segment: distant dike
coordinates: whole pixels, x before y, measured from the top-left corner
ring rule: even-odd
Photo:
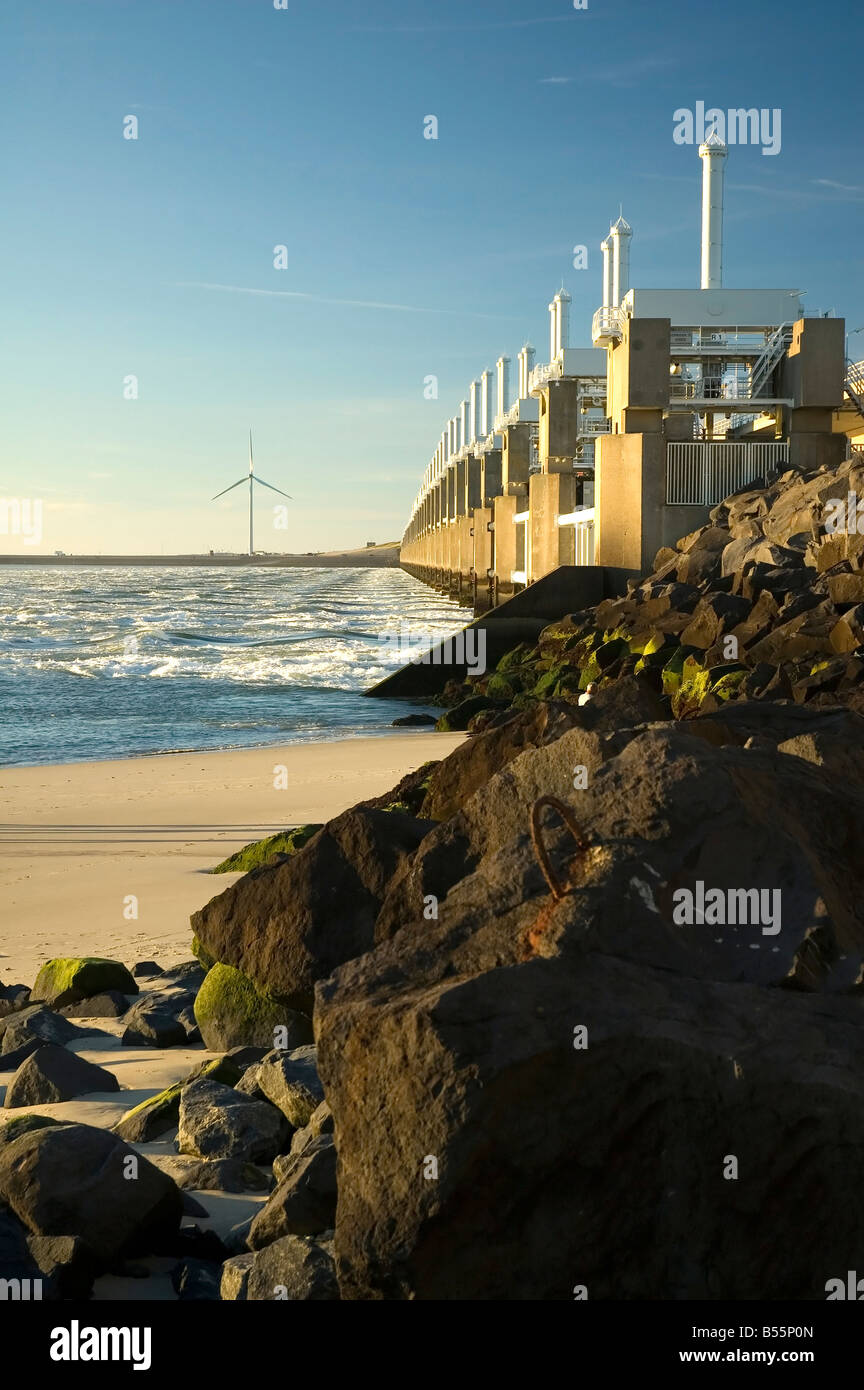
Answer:
[[[260,555],[252,556],[236,554],[146,555],[0,555],[0,565],[25,565],[29,567],[88,566],[128,567],[141,566],[172,567],[304,567],[309,568],[332,567],[399,568],[400,546],[395,543],[360,550],[299,555]]]

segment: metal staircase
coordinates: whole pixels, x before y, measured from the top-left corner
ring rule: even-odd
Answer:
[[[845,394],[858,413],[864,417],[864,361],[854,363],[847,360],[844,387]]]
[[[767,341],[762,351],[750,370],[748,382],[748,393],[750,398],[756,398],[765,393],[764,388],[771,380],[775,368],[784,355],[792,337],[792,323],[788,322],[778,327]]]

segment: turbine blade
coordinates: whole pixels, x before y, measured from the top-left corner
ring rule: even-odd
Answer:
[[[269,488],[286,497],[290,500],[294,500],[293,497],[282,490],[266,482],[258,475],[254,475],[254,482]]]
[[[234,488],[248,482],[248,474],[218,494],[210,500],[216,500]]]

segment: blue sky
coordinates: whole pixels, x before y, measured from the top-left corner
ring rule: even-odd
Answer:
[[[0,22],[0,107],[4,222],[0,285],[0,496],[45,499],[44,550],[136,552],[244,547],[245,492],[211,504],[210,497],[244,472],[250,424],[260,475],[294,495],[287,531],[271,531],[271,494],[261,493],[257,538],[263,549],[325,549],[400,536],[423,469],[473,377],[530,338],[545,361],[548,301],[563,279],[572,297],[571,344],[590,343],[590,317],[600,300],[600,241],[620,203],[634,230],[630,276],[637,287],[698,284],[700,169],[696,149],[673,143],[673,111],[696,104],[782,109],[782,151],[775,157],[736,147],[727,161],[725,283],[804,289],[808,306],[844,313],[849,330],[864,325],[860,63],[864,21],[844,0],[726,0],[715,8],[638,0],[593,0],[576,12],[570,0],[290,1],[285,11],[264,0],[44,0],[37,6],[13,6]],[[588,270],[571,268],[576,244],[590,247]],[[125,116],[139,118],[138,141],[122,139]],[[439,377],[439,400],[423,399],[428,374]],[[138,377],[138,400],[123,400],[123,380]],[[435,114],[439,140],[423,139],[423,120]],[[288,268],[273,269],[273,247],[288,248]],[[850,343],[850,354],[864,358],[864,332]],[[0,550],[23,549],[18,538],[3,536]]]

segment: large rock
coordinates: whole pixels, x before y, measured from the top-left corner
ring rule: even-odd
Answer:
[[[339,1299],[339,1291],[333,1262],[332,1243],[313,1240],[302,1236],[288,1235],[257,1252],[246,1277],[245,1296],[248,1301],[333,1301]]]
[[[88,998],[80,1002],[65,1006],[59,1011],[66,1017],[103,1018],[119,1018],[126,1014],[130,1007],[130,999],[114,989]]]
[[[27,1229],[14,1213],[0,1205],[0,1279],[15,1279],[32,1281],[41,1277],[41,1272],[27,1244]]]
[[[549,893],[527,834],[517,829],[514,763],[485,789],[487,853],[478,844],[440,903],[438,920],[407,916],[397,934],[317,987],[318,1060],[340,1145],[336,1251],[342,1297],[352,1299],[571,1300],[577,1284],[593,1299],[824,1299],[825,1279],[853,1268],[864,1239],[864,1195],[848,1164],[864,1140],[864,1017],[854,993],[864,942],[860,909],[864,798],[846,784],[839,810],[836,781],[818,766],[765,746],[714,746],[677,728],[641,732],[592,772],[586,790],[568,795],[584,849],[547,814],[542,833],[561,900]],[[675,920],[683,889],[695,899],[699,882],[724,894],[765,889],[768,912],[756,921]],[[519,768],[525,823],[530,823],[532,779]],[[556,745],[522,758],[547,759]],[[738,1181],[729,1180],[730,1157],[738,1163]]]
[[[287,1007],[310,1014],[314,983],[330,974],[337,965],[369,949],[373,941],[374,923],[386,888],[395,871],[416,848],[430,824],[397,811],[356,808],[333,819],[299,851],[277,865],[253,870],[195,914],[191,920],[196,936],[212,957],[241,971],[259,987],[281,998]],[[250,1043],[257,1040],[249,1037],[235,1040]]]
[[[98,1271],[96,1263],[86,1244],[81,1238],[73,1236],[52,1236],[32,1235],[27,1238],[28,1249],[39,1270],[41,1277],[54,1296],[60,1299],[86,1300],[90,1298],[95,1277]]]
[[[577,708],[566,701],[544,701],[500,727],[492,729],[463,743],[433,769],[421,811],[422,815],[436,821],[448,820],[481,786],[528,747],[539,746],[553,741],[569,729],[584,722]]]
[[[112,990],[125,994],[136,995],[138,988],[131,974],[121,962],[95,957],[54,958],[41,968],[33,988],[32,999],[43,1001],[57,1009]]]
[[[192,995],[178,991],[151,994],[138,1001],[125,1016],[126,1027],[121,1040],[123,1046],[166,1048],[177,1045],[186,1045],[188,1038],[188,1026],[183,1017],[184,1012],[193,1002]]]
[[[311,1019],[293,1009],[264,989],[260,989],[242,972],[229,965],[217,964],[209,972],[195,1002],[194,1015],[206,1046],[211,1050],[226,1050],[239,1046],[271,1048],[281,1042],[290,1047],[296,1047],[312,1040]]]
[[[173,1179],[182,1191],[219,1191],[233,1193],[267,1193],[273,1186],[273,1182],[263,1170],[254,1164],[238,1159],[202,1160],[191,1155],[179,1154],[152,1155],[153,1164]]]
[[[37,1037],[30,1037],[28,1040],[12,1051],[7,1053],[0,1053],[0,1072],[15,1072],[25,1060],[41,1047],[49,1046],[44,1039]]]
[[[30,990],[22,984],[8,986],[0,984],[0,1020],[12,1013],[17,1012],[26,1007],[30,997]]]
[[[220,1291],[221,1267],[214,1262],[187,1257],[180,1262],[171,1273],[172,1285],[179,1301],[220,1301]]]
[[[4,1103],[6,1109],[63,1102],[88,1093],[110,1093],[120,1091],[119,1083],[113,1074],[58,1046],[47,1044],[41,1047],[23,1062],[7,1087]]]
[[[282,1112],[295,1128],[305,1128],[324,1099],[324,1091],[317,1072],[316,1051],[314,1046],[306,1046],[287,1053],[276,1051],[269,1054],[258,1066],[255,1076],[256,1085],[266,1098]]]
[[[99,1033],[98,1029],[89,1029],[76,1026],[51,1009],[41,1004],[34,1004],[0,1021],[0,1035],[2,1039],[0,1053],[7,1054],[16,1051],[34,1038],[38,1038],[61,1047],[74,1040],[82,1040]]]
[[[584,776],[590,785],[605,760],[614,756],[615,744],[601,734],[576,726],[542,747],[525,749],[467,801],[463,809],[428,835],[412,861],[393,878],[376,925],[376,937],[379,941],[396,934],[403,926],[427,920],[434,923],[451,888],[476,870],[484,859],[491,859],[514,842],[524,850],[530,843],[530,807],[539,796],[550,794],[567,799],[573,794],[575,782]],[[526,874],[536,893],[543,881],[534,857],[514,862],[512,884],[505,885],[506,894],[523,892],[522,873]],[[615,738],[627,738],[622,731]]]
[[[178,987],[186,993],[194,995],[200,988],[206,976],[207,970],[197,958],[183,963],[162,972],[160,979],[160,989],[168,989],[172,987]]]
[[[250,1248],[259,1249],[288,1234],[312,1236],[333,1228],[336,1214],[337,1185],[335,1144],[331,1135],[322,1135],[310,1141],[300,1153],[291,1155],[288,1162],[281,1167],[282,1176],[276,1189],[253,1220],[248,1241]]]
[[[150,1142],[179,1125],[180,1099],[184,1087],[192,1081],[203,1077],[232,1087],[240,1078],[240,1071],[228,1057],[209,1059],[196,1068],[183,1080],[148,1098],[124,1114],[113,1127],[113,1132],[128,1142]]]
[[[230,1257],[221,1267],[220,1296],[222,1301],[246,1301],[249,1277],[255,1258],[254,1253],[244,1253]]]
[[[174,1183],[110,1132],[79,1124],[50,1124],[43,1128],[28,1129],[0,1148],[0,1196],[34,1236],[78,1236],[102,1266],[109,1266],[123,1256],[151,1251],[178,1230],[182,1207],[181,1194]]]
[[[232,1088],[203,1078],[184,1087],[180,1104],[178,1144],[180,1152],[206,1159],[241,1159],[252,1162],[269,1162],[281,1151],[291,1131],[282,1113],[271,1105],[245,1096]]]

